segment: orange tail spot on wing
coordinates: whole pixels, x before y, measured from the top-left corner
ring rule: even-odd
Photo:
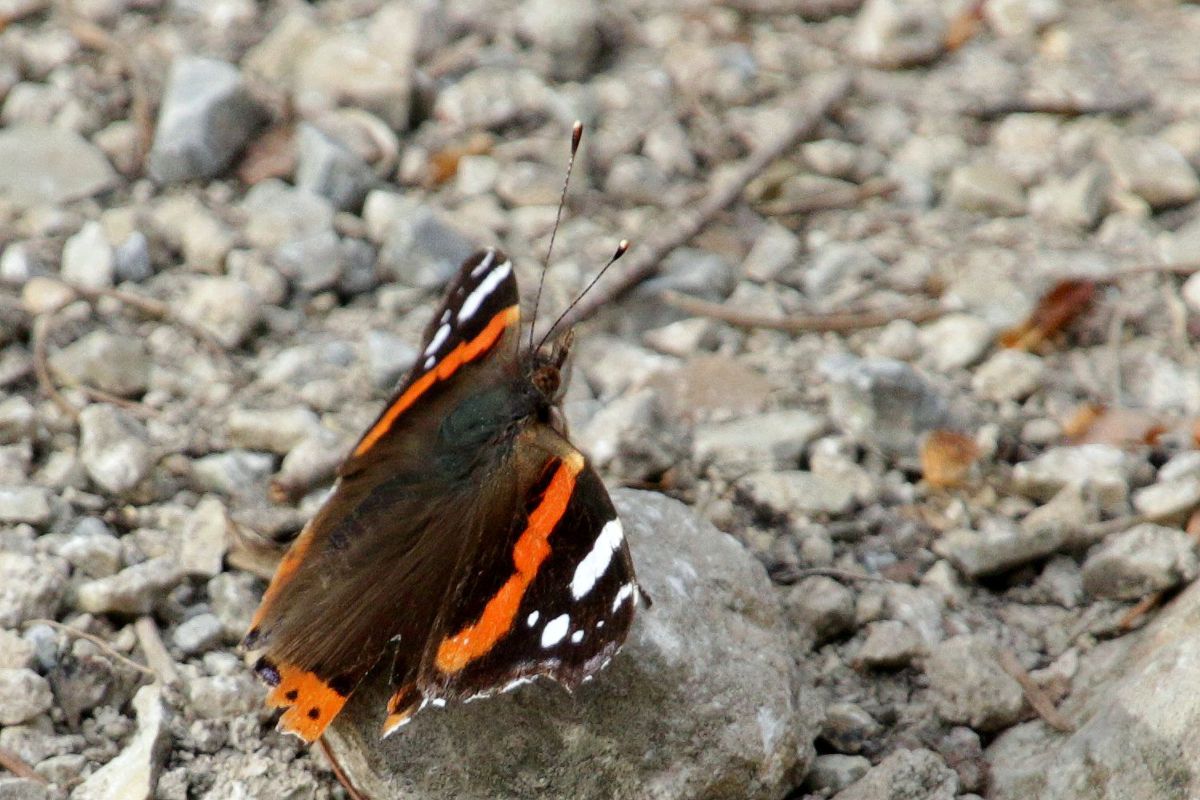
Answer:
[[[422,697],[421,693],[417,691],[414,684],[408,684],[403,686],[392,695],[387,704],[388,713],[383,726],[382,736],[387,737],[403,725],[408,722],[419,708]]]
[[[358,456],[368,451],[391,427],[399,416],[436,382],[445,380],[455,373],[461,366],[477,359],[493,347],[507,327],[519,323],[519,306],[513,305],[496,314],[480,334],[470,341],[461,343],[430,370],[419,378],[389,406],[380,418],[367,432],[353,451],[353,456]]]
[[[513,559],[516,570],[489,601],[478,621],[441,642],[435,660],[438,669],[447,674],[457,673],[472,661],[488,653],[499,639],[510,630],[526,590],[535,578],[540,566],[550,554],[549,536],[565,512],[573,491],[576,477],[583,465],[582,457],[575,457],[561,461],[541,501],[530,515],[527,527],[520,535],[514,548]]]
[[[332,688],[313,673],[291,665],[279,664],[280,683],[268,694],[267,702],[269,706],[286,708],[277,725],[281,731],[295,734],[310,743],[316,740],[344,706],[347,697]]]

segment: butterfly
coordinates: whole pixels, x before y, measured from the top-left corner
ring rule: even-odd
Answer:
[[[567,437],[560,407],[570,330],[548,347],[523,344],[517,282],[510,259],[491,248],[471,256],[462,265],[429,324],[416,364],[339,468],[334,490],[284,555],[253,619],[243,647],[259,653],[254,670],[270,687],[267,703],[283,709],[278,728],[310,742],[320,737],[370,670],[387,669],[391,687],[383,735],[393,733],[426,704],[442,705],[497,693],[544,675],[571,690],[606,665],[625,640],[641,593],[619,518],[598,474]]]

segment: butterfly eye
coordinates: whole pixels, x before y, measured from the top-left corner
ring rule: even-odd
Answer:
[[[557,366],[550,364],[542,364],[535,369],[532,378],[533,384],[542,396],[549,399],[555,398],[561,386],[561,373]]]

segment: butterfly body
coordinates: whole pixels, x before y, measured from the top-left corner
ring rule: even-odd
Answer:
[[[565,347],[521,349],[517,287],[510,263],[499,251],[487,250],[467,259],[428,328],[417,364],[342,465],[333,492],[284,557],[247,634],[245,646],[261,653],[255,669],[272,688],[268,701],[285,709],[279,727],[311,741],[320,735],[370,669],[388,669],[393,690],[385,733],[395,730],[425,704],[464,700],[497,692],[542,675],[572,689],[611,659],[626,637],[639,593],[617,515],[598,476],[567,438],[558,408]]]

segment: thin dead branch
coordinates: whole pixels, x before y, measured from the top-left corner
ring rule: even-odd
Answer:
[[[35,625],[46,625],[62,632],[72,637],[86,640],[97,647],[106,655],[115,661],[151,678],[156,678],[157,676],[154,670],[120,653],[102,638],[62,623],[49,619],[39,618],[29,620],[24,623],[24,627]]]
[[[45,313],[37,316],[33,322],[32,329],[34,370],[39,387],[67,417],[75,421],[79,419],[80,410],[61,393],[54,382],[49,368],[47,350],[47,337],[53,317],[53,313]]]
[[[653,238],[634,250],[624,261],[624,269],[605,286],[584,297],[562,323],[566,328],[589,318],[602,308],[612,303],[658,272],[661,261],[674,250],[686,244],[707,227],[715,217],[741,197],[747,185],[767,167],[811,133],[828,113],[851,92],[853,81],[849,75],[843,74],[803,93],[805,100],[795,111],[790,125],[775,139],[758,148],[731,174],[709,186],[706,194],[693,211],[684,214],[659,237]]]
[[[790,201],[786,204],[776,203],[763,204],[760,210],[766,215],[773,216],[805,215],[828,210],[854,208],[871,198],[886,197],[896,192],[899,186],[895,181],[875,179],[869,180],[858,186],[837,188],[816,193],[799,201]]]
[[[692,315],[716,319],[742,328],[776,330],[793,333],[814,332],[829,332],[842,333],[880,327],[897,320],[907,320],[918,324],[935,319],[947,313],[947,308],[933,304],[897,310],[868,310],[822,314],[798,315],[783,317],[761,315],[671,291],[662,292],[661,298],[666,304]]]
[[[1149,94],[1132,94],[1126,96],[1090,101],[1069,98],[1053,99],[1037,99],[1015,98],[967,109],[966,114],[982,121],[991,121],[1013,114],[1038,113],[1072,117],[1106,114],[1120,116],[1124,116],[1146,109],[1152,105],[1153,97]]]
[[[1041,719],[1049,726],[1060,732],[1071,733],[1076,727],[1059,711],[1046,693],[1033,679],[1020,663],[1015,654],[1011,650],[1004,649],[999,652],[999,661],[1002,668],[1008,674],[1020,685],[1027,700]]]
[[[48,780],[35,771],[33,767],[26,762],[16,753],[9,749],[0,747],[0,766],[19,778],[33,781],[44,785],[48,784]]]

